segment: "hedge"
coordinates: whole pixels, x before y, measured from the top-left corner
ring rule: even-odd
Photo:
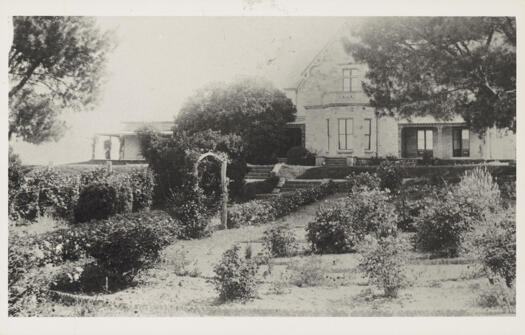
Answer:
[[[405,177],[410,178],[423,177],[430,178],[438,176],[448,179],[458,179],[463,175],[465,171],[475,168],[478,165],[458,165],[454,166],[427,166],[403,167],[403,170],[406,172]],[[320,167],[312,168],[306,171],[301,175],[296,178],[299,179],[343,179],[347,176],[353,173],[363,173],[361,172],[375,173],[378,167],[376,166],[353,166],[351,167]],[[494,177],[516,175],[516,166],[508,165],[487,165],[486,167]]]
[[[254,200],[246,203],[234,205],[229,208],[228,227],[230,228],[248,225],[254,225],[265,224],[293,212],[300,207],[312,203],[336,192],[337,188],[334,182],[330,182],[288,193],[283,193],[271,198],[263,200]]]
[[[73,219],[75,210],[79,209],[78,201],[83,192],[85,199],[86,188],[94,189],[93,184],[110,184],[114,186],[116,198],[125,198],[130,200],[109,206],[117,207],[115,211],[110,210],[110,214],[125,212],[129,209],[136,211],[150,208],[154,186],[153,177],[150,171],[146,169],[131,169],[124,173],[116,173],[108,174],[105,169],[92,169],[88,171],[77,171],[76,176],[62,169],[54,168],[52,169],[34,169],[27,174],[17,189],[10,189],[9,215],[11,219],[16,220],[22,219],[30,221],[36,220],[40,215],[50,215],[54,217],[69,220]],[[103,198],[103,193],[92,193],[91,199]],[[83,221],[93,218],[102,218],[107,217],[89,217],[89,215],[81,215]],[[86,213],[95,212],[88,208]],[[107,190],[102,186],[97,188]]]

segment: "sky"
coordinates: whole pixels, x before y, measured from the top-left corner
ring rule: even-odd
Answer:
[[[118,45],[109,56],[107,67],[108,72],[99,105],[92,112],[66,113],[62,116],[70,126],[64,137],[57,142],[36,145],[15,141],[12,147],[20,156],[24,164],[61,164],[89,160],[91,156],[91,138],[96,132],[118,131],[121,121],[156,121],[173,120],[185,100],[197,90],[211,82],[229,82],[241,76],[255,76],[267,78],[278,88],[290,87],[298,78],[299,74],[342,26],[346,19],[333,17],[97,17],[98,23],[102,30],[114,29]]]

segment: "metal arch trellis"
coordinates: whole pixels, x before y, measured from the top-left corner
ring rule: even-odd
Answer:
[[[208,152],[207,153],[201,154],[197,160],[194,165],[194,174],[198,185],[198,167],[200,162],[205,158],[210,156],[216,159],[221,162],[221,175],[222,197],[222,203],[221,223],[225,230],[227,227],[227,213],[228,193],[228,189],[227,166],[229,160],[227,155],[222,153]]]

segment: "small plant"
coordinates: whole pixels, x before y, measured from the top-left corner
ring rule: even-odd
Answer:
[[[488,308],[503,308],[506,312],[510,313],[514,311],[516,304],[516,294],[515,287],[509,287],[502,282],[498,281],[489,286],[488,288],[477,290],[478,294],[477,302],[481,307]]]
[[[257,289],[256,275],[258,270],[258,264],[253,260],[240,257],[240,250],[239,246],[235,245],[224,253],[220,262],[214,269],[215,275],[212,281],[216,289],[219,293],[219,297],[222,301],[241,300],[249,300],[255,298]]]
[[[200,275],[200,271],[197,266],[198,262],[196,259],[192,261],[193,260],[188,259],[188,251],[182,247],[175,252],[174,260],[175,274],[178,276],[184,276],[197,277]]]
[[[367,238],[360,244],[359,249],[362,259],[359,265],[360,270],[367,276],[370,284],[380,287],[384,290],[385,296],[390,297],[397,297],[399,289],[404,287],[408,284],[405,267],[406,256],[406,252],[409,248],[409,244],[401,238],[392,236],[376,238],[368,235]]]
[[[313,255],[308,257],[302,262],[290,262],[286,271],[290,273],[290,282],[294,285],[301,287],[318,286],[323,285],[326,281],[326,274],[328,270],[327,266],[323,264],[322,260],[320,256]]]
[[[288,283],[289,283],[290,279],[288,278],[287,271],[283,271],[282,273],[281,271],[279,278],[276,280],[271,282],[270,284],[269,291],[271,294],[280,295],[290,293],[291,290]]]
[[[396,192],[400,187],[405,173],[403,169],[399,164],[394,161],[390,160],[384,160],[379,166],[377,170],[377,174],[381,181],[381,185],[380,185],[382,189],[388,189],[392,192]]]
[[[272,257],[288,257],[293,256],[297,253],[298,249],[298,245],[295,236],[293,232],[290,228],[282,226],[278,226],[267,229],[264,233],[263,240],[264,246]]]

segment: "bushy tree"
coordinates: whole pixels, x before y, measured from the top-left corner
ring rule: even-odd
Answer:
[[[65,130],[65,123],[59,120],[60,113],[67,110],[80,111],[92,109],[97,102],[108,53],[114,43],[109,32],[102,32],[98,29],[94,18],[65,16],[54,17],[50,16],[13,17],[13,40],[9,54],[9,139],[13,134],[28,142],[38,144],[43,142],[60,138]]]
[[[284,93],[273,87],[270,83],[255,79],[245,79],[229,84],[216,84],[210,85],[198,91],[187,100],[176,119],[176,123],[180,130],[186,130],[189,134],[210,129],[219,131],[223,134],[235,134],[240,136],[244,142],[247,160],[252,163],[270,163],[275,161],[279,150],[286,143],[285,130],[286,123],[295,120],[296,109],[291,100],[286,97]]]
[[[358,42],[346,42],[347,49],[357,62],[367,63],[368,69],[363,87],[364,91],[371,99],[371,104],[385,114],[398,114],[406,117],[429,114],[441,119],[448,119],[459,113],[472,128],[480,132],[491,126],[516,130],[516,19],[508,17],[383,17],[364,20],[353,32]]]
[[[241,138],[236,135],[222,135],[218,132],[209,130],[195,133],[190,136],[185,131],[174,130],[173,136],[163,136],[151,130],[145,129],[139,131],[139,138],[141,143],[142,153],[155,175],[156,181],[155,201],[160,205],[172,197],[173,193],[181,193],[186,186],[191,188],[194,186],[187,183],[188,179],[193,177],[195,163],[201,153],[212,152],[227,154],[229,161],[226,175],[229,179],[229,193],[231,197],[240,195],[247,170],[243,144]],[[199,166],[199,184],[209,202],[208,206],[219,200],[221,194],[220,181],[220,163],[211,159],[205,159]]]

